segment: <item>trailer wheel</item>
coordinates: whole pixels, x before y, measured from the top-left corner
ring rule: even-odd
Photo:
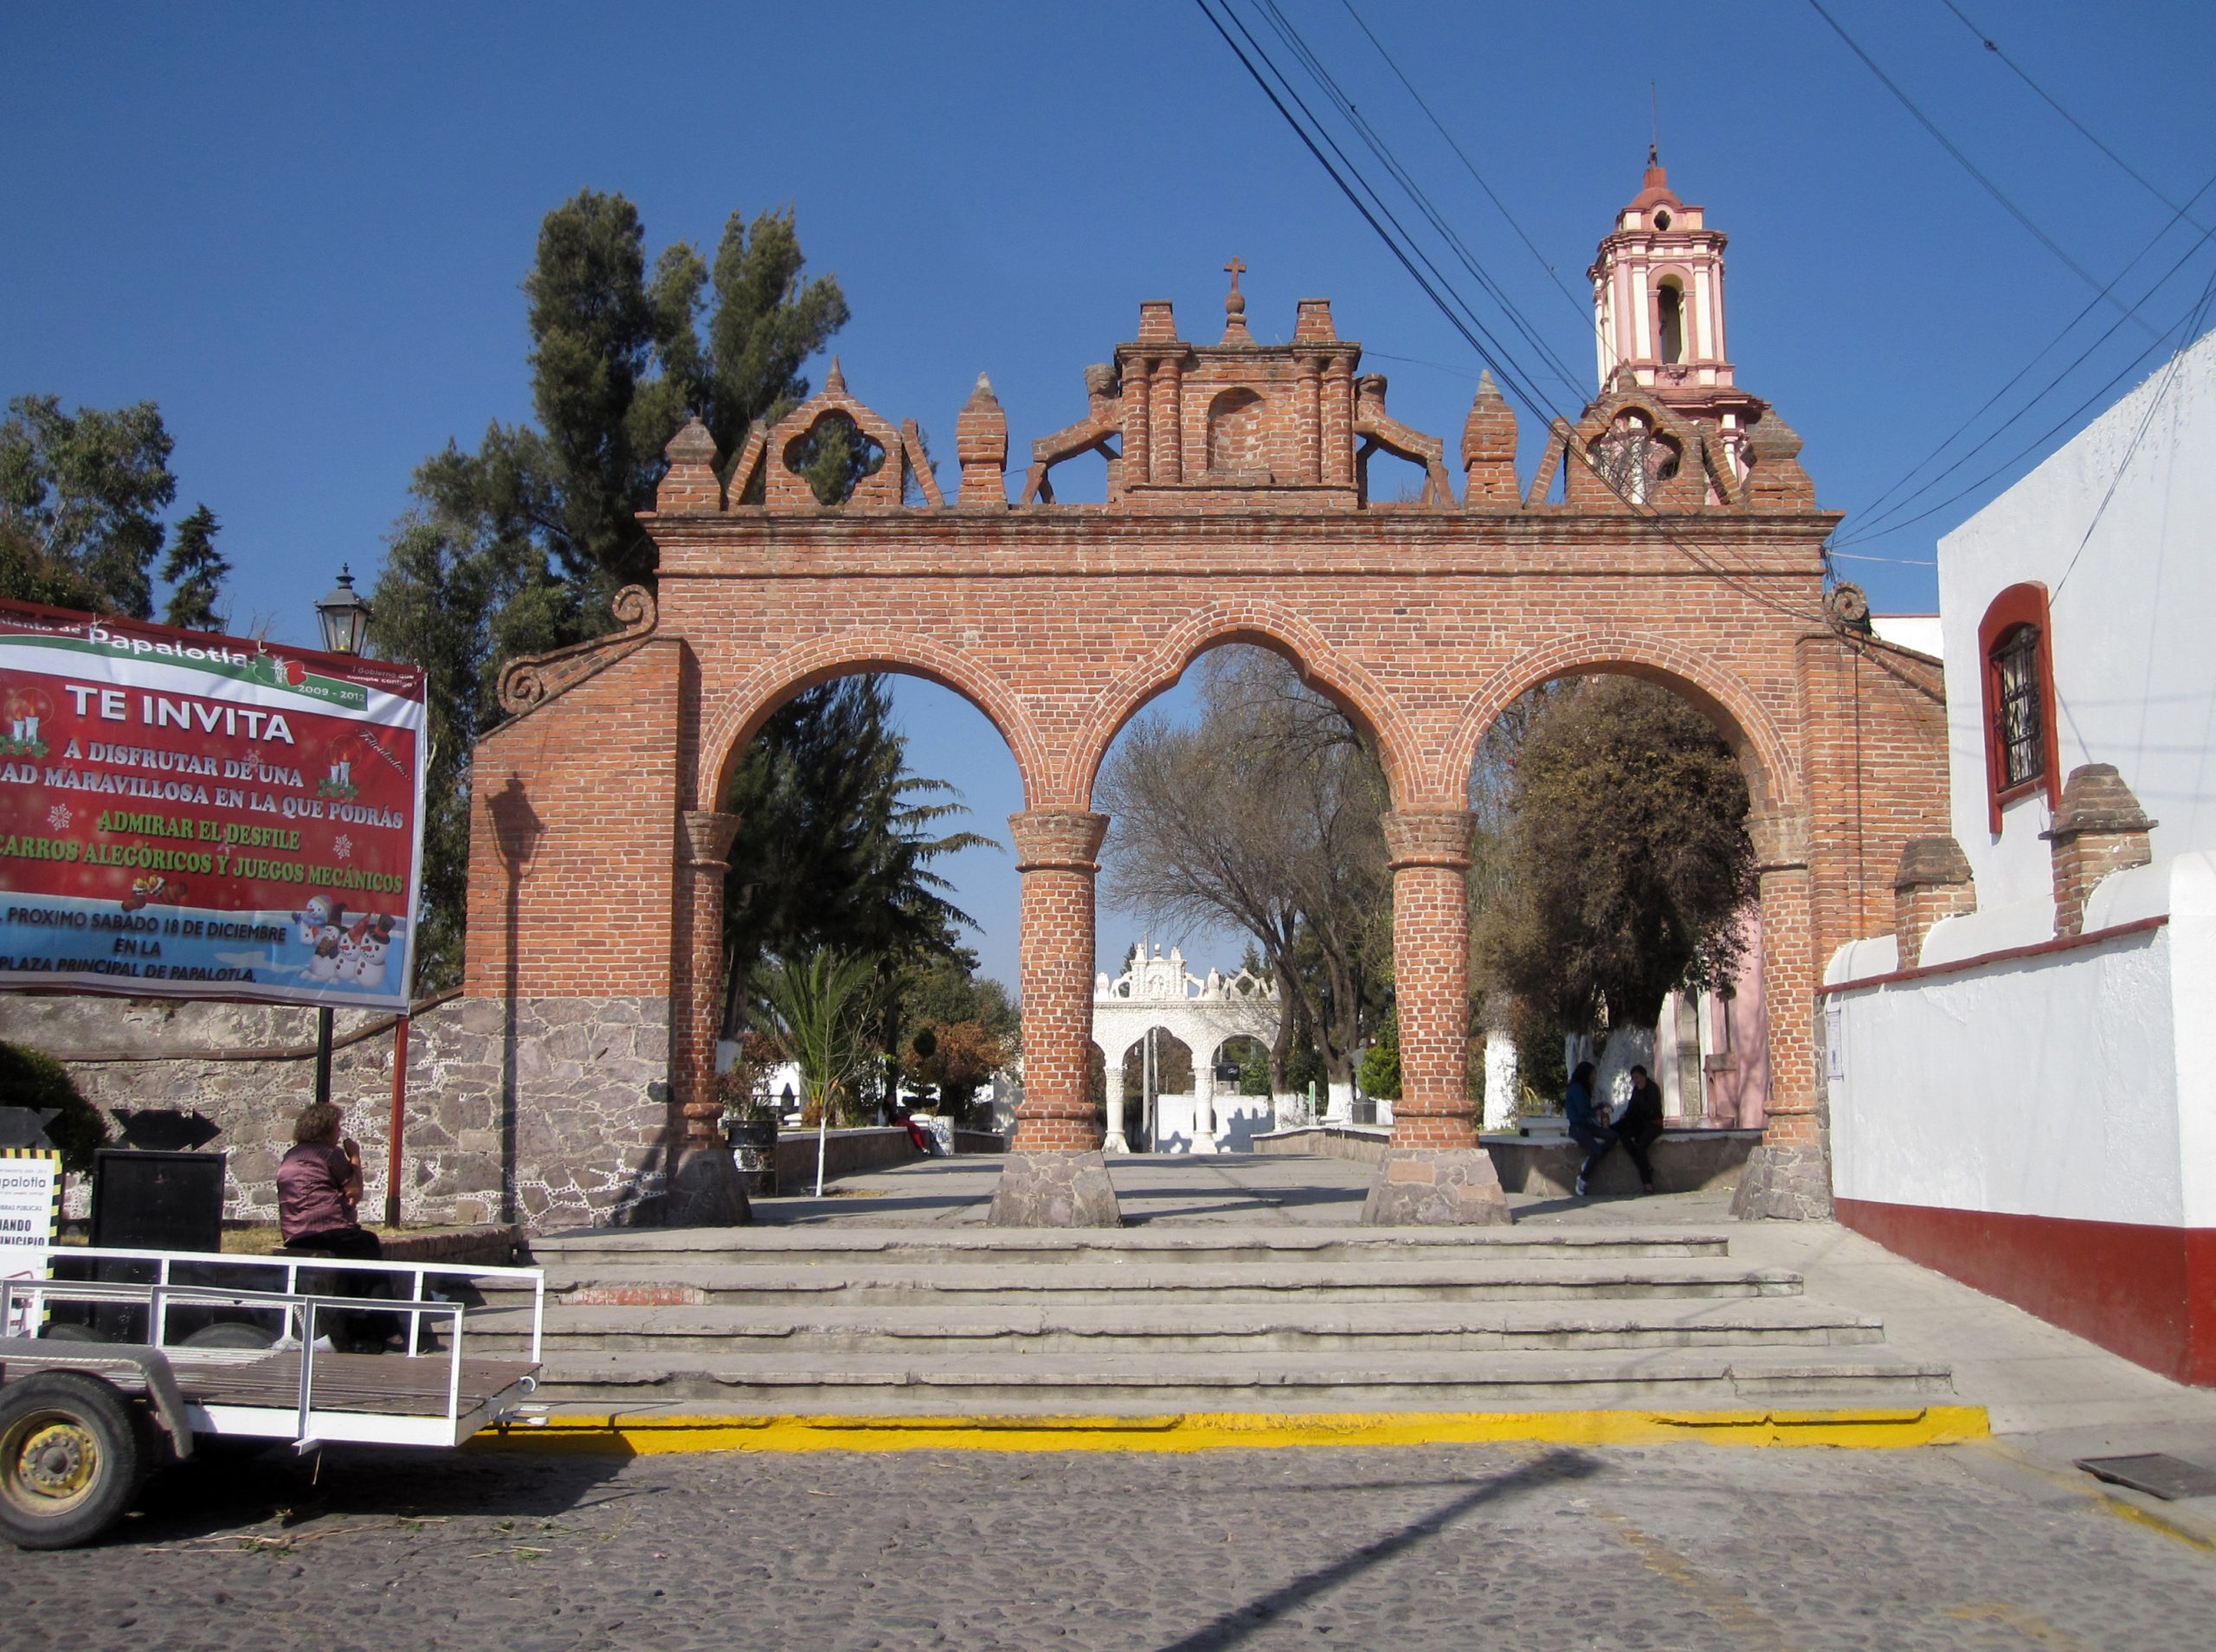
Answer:
[[[110,1385],[87,1374],[45,1371],[0,1388],[0,1533],[20,1549],[52,1549],[70,1546],[94,1539],[125,1513],[139,1487],[141,1459],[138,1439],[127,1402]]]
[[[279,1338],[277,1332],[270,1327],[241,1321],[219,1321],[204,1327],[184,1338],[179,1345],[183,1347],[242,1350],[260,1350],[272,1348]]]

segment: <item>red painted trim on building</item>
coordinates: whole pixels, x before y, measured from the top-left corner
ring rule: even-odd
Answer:
[[[2074,935],[2060,936],[2039,942],[1977,955],[1974,956],[1821,986],[1816,994],[1820,997],[1867,987],[1916,980],[1929,977],[1961,972],[1993,964],[2066,952],[2159,929],[2169,922],[2168,914],[2161,914]]]
[[[1841,1199],[1834,1202],[1839,1222],[1894,1252],[2000,1299],[2177,1381],[2216,1387],[2216,1229],[2189,1229],[1959,1210]]]
[[[2000,835],[2004,805],[2044,790],[2051,807],[2058,807],[2063,781],[2058,765],[2056,699],[2051,644],[2051,622],[2046,587],[2036,582],[2012,585],[1996,595],[1981,621],[1978,635],[1990,832]],[[1995,717],[1999,688],[1994,654],[2003,639],[2020,627],[2030,627],[2036,634],[2041,723],[2042,774],[2012,787],[2003,786],[2000,777],[2007,772]]]

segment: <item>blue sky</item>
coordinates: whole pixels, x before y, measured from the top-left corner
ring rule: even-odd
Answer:
[[[914,415],[950,447],[955,411],[983,370],[1008,407],[1015,453],[1082,409],[1081,369],[1132,333],[1141,298],[1171,297],[1190,337],[1216,325],[1227,258],[1242,257],[1257,336],[1284,337],[1298,296],[1330,295],[1342,334],[1363,340],[1402,420],[1454,439],[1479,365],[1271,110],[1191,0],[1071,4],[145,6],[13,3],[0,10],[1,395],[48,392],[74,406],[157,399],[177,441],[178,516],[203,499],[223,519],[235,625],[303,640],[339,562],[371,576],[419,459],[529,411],[521,280],[542,215],[583,186],[625,192],[640,205],[652,241],[712,243],[729,212],[794,203],[813,269],[838,274],[855,318],[836,344],[854,392],[894,420]],[[1414,6],[1362,0],[1356,8],[1554,268],[1543,270],[1359,31],[1343,0],[1278,2],[1552,349],[1582,371],[1592,357],[1578,289],[1613,210],[1637,190],[1655,87],[1672,183],[1730,235],[1730,331],[1740,379],[1799,429],[1824,503],[1862,512],[2060,333],[2094,292],[1959,166],[1805,3]],[[2172,214],[2041,101],[1938,0],[1825,0],[1833,16],[2039,230],[2103,283],[2161,229]],[[2216,174],[2216,6],[1955,0],[2041,87],[2174,202]],[[1978,437],[2088,344],[2087,363],[1984,454],[1919,504],[1942,508],[1900,533],[1842,548],[1905,561],[1841,563],[1884,610],[1933,606],[1932,543],[2045,450],[1954,501],[1952,494],[2097,395],[2191,307],[2216,258],[2206,243],[2103,344],[2099,310],[1970,432]],[[1017,805],[1013,764],[982,718],[937,689],[902,687],[917,766],[960,783],[989,832]],[[1013,980],[1015,877],[1008,858],[977,855],[953,867],[989,971]],[[2200,234],[2175,228],[2118,290],[2134,300]],[[1119,955],[1131,924],[1104,912],[1102,955]],[[2216,190],[2193,212],[2216,225]]]

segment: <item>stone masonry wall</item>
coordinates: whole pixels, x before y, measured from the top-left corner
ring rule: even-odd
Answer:
[[[512,1218],[531,1230],[651,1219],[662,1189],[660,1160],[667,1109],[650,1089],[668,1077],[668,1003],[660,997],[519,1000],[512,1042],[502,1004],[462,998],[435,1004],[411,1020],[402,1180],[402,1218],[408,1224],[486,1224]],[[276,1164],[291,1145],[292,1121],[312,1096],[314,1011],[279,1006],[91,997],[0,995],[0,1038],[56,1055],[90,1101],[104,1109],[172,1109],[202,1113],[220,1128],[208,1149],[227,1153],[227,1220],[274,1221]],[[337,1039],[370,1027],[372,1035],[334,1051],[332,1093],[364,1158],[364,1218],[380,1218],[385,1199],[393,1045],[390,1016],[343,1010],[334,1018]],[[512,1060],[517,1102],[512,1115],[502,1103]],[[257,1059],[223,1059],[223,1051],[279,1051]],[[505,1198],[502,1164],[513,1166]]]

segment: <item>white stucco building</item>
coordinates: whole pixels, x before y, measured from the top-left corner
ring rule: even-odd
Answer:
[[[1852,944],[1832,960],[1823,998],[1835,1188],[1839,1219],[1895,1249],[2179,1379],[2216,1385],[2216,1073],[2197,1037],[2216,1013],[2216,332],[2192,344],[1938,547],[1950,742],[1950,837],[1911,844],[1899,869],[1896,935]]]

